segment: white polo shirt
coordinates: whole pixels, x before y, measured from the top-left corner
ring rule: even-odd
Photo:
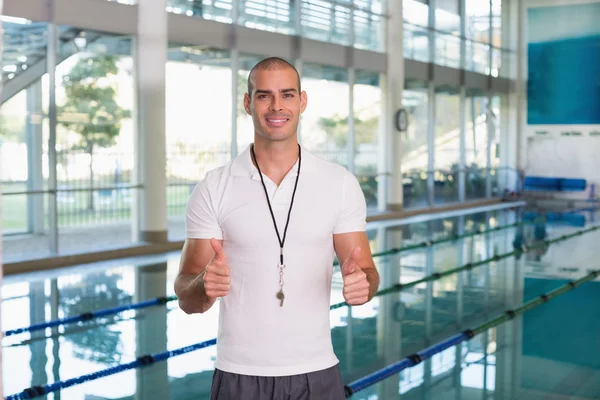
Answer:
[[[366,230],[366,201],[356,177],[343,167],[319,158],[302,148],[301,170],[284,247],[284,286],[285,300],[282,308],[276,295],[279,290],[279,266],[280,247],[258,171],[252,162],[250,147],[225,165],[208,172],[195,188],[188,202],[186,228],[188,238],[221,239],[228,258],[231,277],[231,287],[227,295],[219,301],[219,325],[215,368],[232,373],[260,376],[278,376],[298,374],[329,368],[339,362],[333,351],[330,327],[330,294],[334,255],[333,234]],[[263,175],[280,234],[282,238],[297,174],[298,162],[277,187],[267,176]]]

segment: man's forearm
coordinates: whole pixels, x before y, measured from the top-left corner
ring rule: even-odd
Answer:
[[[374,266],[373,268],[366,268],[362,270],[366,274],[367,280],[369,283],[369,292],[368,301],[370,301],[374,296],[378,290],[379,284],[379,275],[377,270]]]
[[[204,287],[203,274],[196,275],[192,274],[181,274],[176,278],[175,285],[175,291],[178,297],[179,307],[188,314],[197,313],[203,313],[210,309],[216,300],[208,297]]]

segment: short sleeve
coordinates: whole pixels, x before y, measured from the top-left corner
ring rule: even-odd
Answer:
[[[366,231],[366,202],[364,194],[356,177],[352,174],[347,172],[344,177],[341,203],[342,207],[338,220],[334,228],[334,234],[354,232]]]
[[[213,203],[214,195],[211,189],[208,175],[197,184],[188,200],[186,211],[186,237],[192,239],[207,239],[214,238],[219,240],[223,239],[223,235],[222,230],[218,222],[217,214]]]

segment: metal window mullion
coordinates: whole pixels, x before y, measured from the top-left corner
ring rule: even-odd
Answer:
[[[458,200],[461,202],[465,201],[466,197],[466,124],[466,103],[467,99],[465,86],[461,86],[460,90],[459,119],[460,123],[459,142],[459,163],[458,186]]]
[[[489,75],[492,75],[493,65],[493,48],[494,50],[493,43],[493,13],[492,6],[493,0],[489,0],[489,27],[488,32],[489,48],[488,53],[489,71]]]
[[[428,28],[429,34],[429,55],[430,59],[429,62],[434,65],[436,54],[436,40],[435,31],[436,23],[435,18],[436,4],[436,0],[429,0],[429,12],[428,16],[429,30]]]
[[[428,85],[429,100],[428,117],[428,129],[427,133],[428,153],[427,181],[428,193],[428,201],[430,206],[433,206],[435,200],[434,185],[435,151],[435,136],[436,116],[435,107],[436,103],[435,86],[434,82],[430,81]]]
[[[487,198],[491,197],[492,193],[492,188],[491,165],[491,141],[490,132],[496,127],[490,128],[494,123],[491,117],[492,113],[492,98],[491,91],[488,91],[487,98],[487,107],[488,107],[486,120],[487,128],[486,159],[486,196]]]
[[[49,4],[50,21],[48,24],[47,65],[49,87],[49,98],[48,115],[49,127],[48,150],[48,190],[52,192],[49,196],[48,201],[49,231],[49,249],[51,254],[58,254],[59,249],[58,242],[58,221],[57,198],[57,164],[56,141],[57,110],[56,107],[56,72],[57,50],[57,29],[54,16],[54,3],[52,0]]]
[[[295,9],[295,16],[294,14],[295,22],[295,35],[300,36],[302,36],[302,0],[292,0],[294,1]]]

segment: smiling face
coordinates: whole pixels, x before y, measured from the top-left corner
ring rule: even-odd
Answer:
[[[245,94],[244,101],[245,110],[253,119],[256,139],[262,139],[270,142],[277,141],[296,140],[297,130],[300,116],[306,108],[306,92],[300,92],[298,75],[293,68],[284,66],[276,69],[255,69],[250,76],[250,93]]]

